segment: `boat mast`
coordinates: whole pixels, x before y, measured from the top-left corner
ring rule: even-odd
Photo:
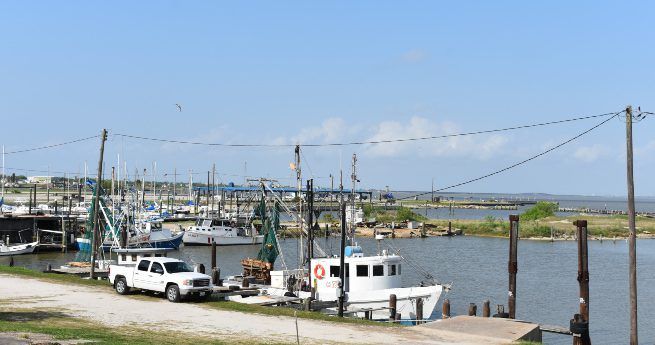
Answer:
[[[302,179],[301,170],[300,145],[296,145],[295,150],[295,165],[297,181],[297,190],[299,215],[298,220],[298,225],[300,237],[299,242],[299,248],[298,252],[299,260],[299,267],[303,267],[303,252],[304,254],[303,245],[303,228],[302,205]]]
[[[1,183],[2,181],[1,192],[2,203],[0,203],[0,209],[1,207],[3,202],[4,204],[5,188],[6,177],[5,170],[5,148],[3,144],[2,149],[2,178]]]
[[[343,172],[344,171],[340,170],[340,198],[339,202],[340,216],[341,239],[340,248],[340,267],[339,272],[340,284],[338,292],[338,316],[343,318],[344,304],[345,274],[345,252],[346,232],[345,205],[343,195]]]
[[[356,206],[355,197],[355,191],[357,179],[356,168],[357,157],[356,154],[353,154],[352,159],[352,171],[351,178],[352,182],[351,197],[350,223],[350,233],[351,245],[355,246],[354,240],[356,227],[355,212],[355,204]]]

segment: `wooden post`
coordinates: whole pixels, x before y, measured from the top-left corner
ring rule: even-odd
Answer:
[[[469,306],[468,315],[471,316],[477,316],[477,305],[474,303],[470,303]]]
[[[442,319],[445,319],[450,318],[451,315],[450,310],[450,304],[449,299],[445,299],[442,306]]]
[[[577,228],[578,259],[578,275],[577,279],[579,283],[580,295],[580,313],[586,321],[589,321],[589,282],[588,259],[587,230],[587,220],[578,220],[573,223]]]
[[[489,300],[485,300],[483,303],[483,312],[482,316],[485,317],[490,317],[490,302]]]
[[[389,305],[390,315],[389,320],[390,322],[394,322],[396,319],[396,312],[397,298],[395,294],[391,294],[389,300]]]
[[[198,267],[198,272],[204,274],[205,274],[205,268],[204,264],[199,264]]]
[[[107,136],[107,130],[103,128],[101,137],[100,156],[99,158],[96,185],[96,191],[95,196],[93,199],[93,235],[91,241],[91,256],[90,279],[95,279],[96,246],[103,241],[99,241],[100,232],[99,221],[100,220],[99,213],[99,204],[100,192],[102,181],[102,174],[104,151],[104,146]]]
[[[630,307],[630,345],[638,345],[637,300],[637,281],[636,258],[636,235],[635,212],[633,169],[633,152],[632,129],[632,107],[627,105],[626,112],[626,140],[627,162],[627,178],[628,202],[629,246],[629,285]]]
[[[217,248],[215,240],[212,239],[211,248],[211,268],[212,270],[216,268],[217,264],[216,253],[217,255]]]
[[[516,275],[518,270],[517,259],[517,250],[519,230],[519,215],[509,215],[510,223],[510,237],[509,260],[508,266],[509,280],[508,302],[509,310],[509,318],[515,319],[516,311]]]

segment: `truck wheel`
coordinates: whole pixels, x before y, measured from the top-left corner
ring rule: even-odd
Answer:
[[[125,278],[121,278],[123,277],[119,278],[118,278],[115,283],[115,288],[116,292],[122,295],[125,295],[129,293],[130,289],[130,288],[127,284]]]
[[[166,295],[168,300],[175,303],[179,302],[181,298],[179,288],[177,285],[173,284],[169,285],[166,291]]]

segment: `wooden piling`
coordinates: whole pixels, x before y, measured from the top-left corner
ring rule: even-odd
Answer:
[[[509,215],[510,225],[510,237],[509,260],[508,266],[509,280],[508,302],[509,310],[509,318],[515,319],[516,311],[516,275],[518,270],[517,259],[517,250],[519,230],[519,215]]]
[[[471,303],[469,304],[468,315],[471,316],[477,316],[477,305],[475,303]]]
[[[212,240],[211,249],[211,266],[212,270],[215,269],[217,264],[216,253],[217,247],[216,249],[216,244],[215,240]]]
[[[483,311],[482,316],[485,317],[490,317],[490,302],[489,300],[485,300],[483,303]]]
[[[218,286],[220,286],[220,269],[216,267],[215,266],[212,270],[212,284]]]
[[[205,268],[204,264],[199,264],[198,267],[198,272],[204,274],[205,274]]]
[[[450,318],[451,315],[450,310],[450,303],[449,299],[445,299],[442,306],[442,319],[445,319]]]
[[[589,282],[588,259],[587,230],[587,220],[578,220],[573,223],[577,227],[578,261],[578,275],[577,279],[579,283],[579,292],[580,299],[579,303],[580,313],[586,321],[589,321]]]
[[[423,300],[422,298],[418,298],[416,301],[416,324],[421,324],[423,319]]]
[[[248,288],[249,286],[249,281],[248,277],[243,277],[242,283],[242,287],[244,288]]]
[[[13,267],[14,265],[14,260],[13,256],[10,256],[9,267]]]
[[[391,294],[389,298],[389,305],[390,315],[389,320],[390,322],[394,322],[396,319],[396,312],[397,298],[395,294]]]

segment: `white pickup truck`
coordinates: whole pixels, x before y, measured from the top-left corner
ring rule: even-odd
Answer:
[[[109,266],[109,280],[117,292],[123,295],[129,293],[130,289],[137,289],[161,292],[165,292],[168,300],[172,302],[178,302],[185,297],[195,296],[207,298],[211,297],[212,290],[211,277],[207,275],[195,272],[183,261],[171,258],[163,257],[147,257],[139,260],[134,266],[116,265]]]

